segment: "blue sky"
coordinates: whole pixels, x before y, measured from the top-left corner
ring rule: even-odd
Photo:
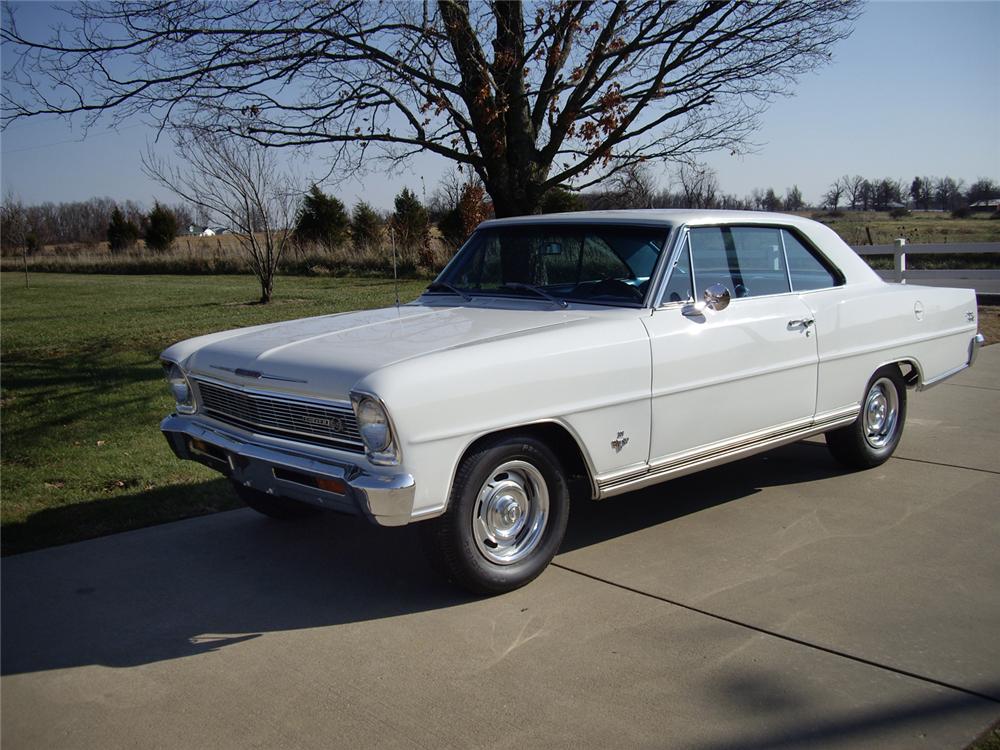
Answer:
[[[831,181],[844,173],[911,179],[915,175],[949,175],[970,182],[980,176],[1000,180],[1000,1],[982,2],[879,2],[868,4],[851,37],[837,45],[832,64],[799,80],[794,96],[777,100],[763,117],[755,152],[747,156],[712,155],[706,161],[717,170],[723,191],[743,195],[755,188],[773,187],[779,192],[796,183],[808,201],[818,201]],[[0,135],[2,188],[29,203],[86,199],[96,195],[151,204],[154,198],[173,202],[173,197],[142,174],[138,160],[154,132],[136,121],[114,131],[98,124],[82,142],[80,128],[55,118],[16,122]],[[379,208],[389,208],[394,195],[405,185],[419,194],[430,193],[450,164],[433,155],[414,159],[409,170],[387,178],[383,173],[325,184],[349,206],[361,197]],[[19,24],[41,30],[57,17],[49,5],[27,4],[18,9]],[[294,169],[306,180],[312,163],[321,175],[319,150],[307,160],[295,159]],[[662,184],[669,183],[670,166],[656,170]]]

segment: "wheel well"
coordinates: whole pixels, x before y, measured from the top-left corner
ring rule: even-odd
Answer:
[[[571,497],[585,496],[591,499],[596,498],[596,491],[591,472],[578,442],[564,426],[555,422],[544,422],[520,426],[494,432],[479,437],[465,449],[461,460],[485,441],[513,435],[529,435],[543,442],[556,454],[566,473]]]
[[[921,372],[918,364],[914,360],[904,359],[888,364],[894,364],[899,368],[907,388],[911,389],[916,387],[921,382]]]

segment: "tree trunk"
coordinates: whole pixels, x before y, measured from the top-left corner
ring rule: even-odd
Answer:
[[[541,213],[541,202],[545,192],[541,187],[546,175],[534,166],[523,170],[508,170],[509,178],[503,181],[492,181],[486,184],[486,189],[493,201],[496,218],[503,218],[537,214]]]
[[[273,277],[273,273],[267,273],[259,278],[261,290],[260,304],[268,304],[271,300],[273,293],[273,285],[274,281]]]

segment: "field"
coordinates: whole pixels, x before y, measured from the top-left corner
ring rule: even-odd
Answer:
[[[145,274],[240,274],[246,271],[245,256],[233,234],[214,237],[179,237],[165,254],[144,251],[141,241],[133,251],[112,255],[105,242],[91,246],[77,245],[46,246],[42,251],[27,258],[28,267],[32,271]],[[806,210],[798,215],[815,218],[829,225],[851,245],[890,244],[899,236],[912,243],[947,242],[1000,242],[1000,219],[991,219],[989,213],[958,219],[941,212],[915,212],[904,218],[894,219],[886,213],[845,211],[839,218]],[[290,247],[280,265],[284,273],[306,276],[378,275],[385,276],[392,272],[392,251],[389,241],[377,246],[355,247],[348,243],[330,252],[317,247],[306,248]],[[413,278],[430,278],[447,262],[455,249],[432,227],[430,244],[426,249],[396,248],[399,274]],[[914,256],[910,261],[911,268],[997,268],[999,259],[996,254],[966,257],[944,256]],[[0,270],[15,272],[23,269],[22,257],[9,255],[0,259]],[[879,267],[891,267],[891,259],[879,258],[872,263]]]
[[[176,461],[159,432],[158,423],[172,408],[157,360],[158,352],[174,341],[210,331],[319,314],[391,304],[394,297],[392,281],[376,279],[279,277],[276,301],[266,306],[251,303],[258,291],[250,276],[125,276],[33,274],[27,289],[22,274],[0,274],[2,341],[2,468],[0,482],[3,554],[14,553],[235,507],[237,503],[224,479],[195,463]],[[981,328],[990,342],[1000,339],[1000,308],[981,308]],[[413,299],[426,281],[402,281],[401,300]]]
[[[48,245],[25,259],[16,254],[8,254],[0,260],[0,271],[22,271],[26,262],[29,271],[46,272],[133,274],[241,274],[248,271],[246,253],[235,234],[224,234],[211,237],[179,236],[166,252],[148,251],[141,240],[130,250],[112,253],[107,243]],[[283,273],[307,276],[346,276],[373,275],[384,277],[393,273],[393,254],[391,240],[386,236],[382,243],[358,246],[347,242],[330,251],[313,243],[303,247],[292,241],[282,256],[279,266]],[[455,249],[433,226],[426,247],[396,246],[396,263],[398,274],[414,278],[432,278],[449,260]]]
[[[851,246],[870,244],[890,244],[897,238],[906,238],[909,243],[939,243],[1000,242],[1000,219],[991,218],[991,213],[974,214],[966,218],[952,218],[949,213],[914,211],[908,217],[892,218],[887,213],[843,211],[841,216],[836,217],[810,212],[802,212],[803,217],[814,218],[831,227]]]
[[[393,303],[393,282],[373,279],[279,278],[276,287],[279,299],[267,306],[247,303],[258,295],[254,279],[248,276],[174,277],[33,274],[26,290],[22,274],[3,274],[0,280],[2,295],[2,467],[0,482],[3,553],[18,552],[237,506],[226,482],[197,464],[176,460],[158,430],[158,421],[172,409],[156,356],[167,344],[199,333],[272,321]],[[401,282],[401,297],[412,300],[427,282]]]

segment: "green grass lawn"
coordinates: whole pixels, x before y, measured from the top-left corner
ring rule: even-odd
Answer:
[[[393,304],[393,281],[374,279],[281,277],[276,283],[276,301],[266,306],[249,303],[259,295],[254,279],[247,276],[121,276],[33,274],[26,289],[23,274],[0,274],[0,343],[2,347],[2,435],[0,485],[3,554],[14,553],[234,507],[238,504],[224,479],[197,464],[176,460],[159,432],[158,423],[172,408],[157,357],[168,344],[202,333],[292,318]],[[414,299],[427,281],[401,281],[400,299]]]
[[[5,555],[238,506],[225,479],[198,464],[176,460],[159,431],[158,423],[172,408],[157,356],[169,343],[206,332],[325,313],[392,304],[393,282],[373,279],[281,277],[276,284],[277,300],[266,306],[250,303],[257,295],[256,283],[248,276],[123,276],[32,274],[28,289],[21,274],[0,274],[0,340],[2,344],[2,446],[0,450],[0,511],[2,550]],[[1000,309],[980,307],[981,327],[991,343],[1000,337]],[[427,282],[405,281],[399,283],[401,300],[413,299]]]

